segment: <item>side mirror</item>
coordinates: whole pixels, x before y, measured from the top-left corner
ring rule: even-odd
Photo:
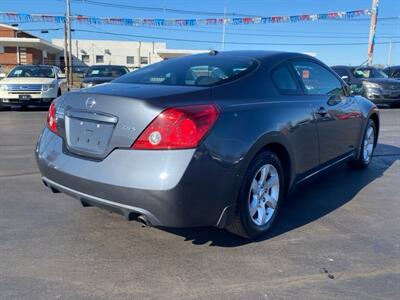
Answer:
[[[59,79],[65,79],[66,77],[67,76],[63,73],[59,73],[58,76]]]
[[[7,76],[6,73],[0,73],[0,78],[2,79],[6,77]]]

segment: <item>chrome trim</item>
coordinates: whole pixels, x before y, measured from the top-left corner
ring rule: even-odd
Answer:
[[[133,206],[115,202],[86,194],[64,186],[57,183],[43,176],[42,179],[46,184],[59,190],[64,193],[69,195],[79,200],[88,200],[102,204],[107,206],[111,206],[138,213],[145,215],[150,221],[152,225],[161,225],[161,223],[153,214],[148,211],[144,209]]]
[[[8,90],[8,91],[12,92],[31,91],[41,91],[42,89],[42,84],[7,84]]]
[[[331,167],[338,164],[343,161],[355,155],[353,154],[355,153],[350,153],[350,154],[328,165],[316,171],[309,175],[297,182],[298,183],[300,183],[322,172],[322,171],[326,170]]]

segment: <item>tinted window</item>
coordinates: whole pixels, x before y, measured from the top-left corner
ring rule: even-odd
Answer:
[[[289,94],[293,95],[297,94],[301,94],[301,93],[297,84],[290,71],[287,67],[286,64],[275,69],[272,73],[272,77],[273,81],[281,94]]]
[[[206,86],[210,86],[222,83],[242,76],[254,66],[256,66],[256,62],[251,59],[243,57],[227,56],[212,56],[208,55],[203,55],[189,56],[167,60],[147,66],[117,80],[116,82],[123,83],[155,84],[162,85]]]
[[[327,69],[319,64],[308,61],[297,61],[293,62],[293,66],[300,77],[304,85],[307,94],[312,95],[332,95],[343,96],[343,88],[338,78],[331,72]]]
[[[86,74],[87,77],[119,77],[126,74],[128,72],[127,68],[123,67],[115,66],[94,66],[89,68]]]
[[[52,67],[40,66],[20,66],[15,68],[9,73],[8,77],[27,77],[48,78],[53,78],[55,77],[55,73],[53,68]]]
[[[392,77],[398,79],[400,78],[400,70],[397,70],[393,71],[393,72],[391,76]]]
[[[380,70],[373,68],[357,68],[353,70],[354,77],[359,78],[388,78],[387,74]]]

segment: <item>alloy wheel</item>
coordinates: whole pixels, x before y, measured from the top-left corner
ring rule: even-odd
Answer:
[[[268,223],[271,219],[275,212],[279,198],[280,184],[279,175],[277,169],[271,164],[265,164],[257,171],[253,179],[250,189],[248,201],[248,207],[251,219],[255,225],[262,226]]]

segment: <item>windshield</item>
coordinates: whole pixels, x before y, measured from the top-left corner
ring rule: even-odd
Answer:
[[[15,68],[10,72],[8,76],[9,78],[22,77],[47,78],[55,78],[55,73],[53,68],[52,67],[42,66],[20,66]]]
[[[86,73],[86,77],[119,77],[128,73],[128,69],[124,67],[114,66],[93,66],[95,67],[90,67]]]
[[[256,66],[256,62],[250,58],[231,56],[212,56],[206,54],[200,55],[189,56],[167,60],[151,65],[133,72],[128,75],[116,80],[115,82],[122,83],[154,84],[159,85],[172,85],[195,86],[210,86],[218,84],[244,76],[254,66]]]
[[[373,68],[358,68],[353,71],[355,78],[367,78],[365,79],[372,78],[388,78],[387,73],[386,75],[383,71]]]

